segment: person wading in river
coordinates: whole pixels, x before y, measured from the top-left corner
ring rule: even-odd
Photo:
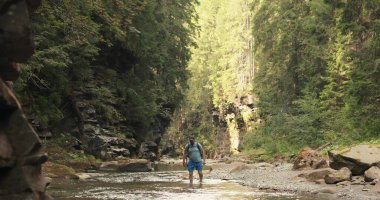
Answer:
[[[198,171],[200,183],[203,179],[202,167],[206,164],[205,161],[204,151],[201,144],[195,141],[195,137],[190,135],[189,140],[190,143],[185,146],[185,148],[183,156],[183,166],[186,167],[186,165],[189,172],[189,176],[190,184],[194,183],[193,182],[193,172],[195,168]],[[203,163],[202,161],[203,158]]]

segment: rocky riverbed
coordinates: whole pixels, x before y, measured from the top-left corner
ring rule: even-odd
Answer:
[[[358,147],[350,147],[348,150],[344,149],[338,152],[343,152],[331,156],[330,160],[325,160],[319,153],[309,149],[302,150],[294,163],[290,163],[279,161],[272,163],[254,163],[248,159],[234,157],[215,160],[208,160],[204,170],[205,180],[226,180],[240,183],[242,185],[251,187],[255,190],[282,192],[311,195],[319,199],[375,200],[380,198],[380,187],[379,176],[380,176],[377,158],[378,153],[372,151],[375,146],[369,145],[365,146],[361,145]],[[102,173],[107,172],[123,173],[128,172],[142,172],[183,171],[182,179],[186,182],[187,174],[180,159],[163,159],[153,162],[146,159],[124,159],[122,160],[104,162],[96,169],[90,169],[91,173],[98,172]],[[50,171],[53,177],[68,177],[80,179],[87,179],[81,174],[72,174],[72,176],[60,175],[57,171],[57,167],[49,167],[55,170],[44,170],[48,175]],[[359,155],[351,156],[352,152],[356,153],[363,152]],[[338,165],[335,170],[328,167]],[[332,154],[335,152],[328,152]]]
[[[212,179],[233,180],[243,185],[262,190],[269,191],[286,192],[304,194],[316,196],[317,198],[324,199],[364,200],[380,200],[380,185],[359,184],[344,182],[336,184],[327,184],[323,182],[316,182],[308,180],[308,176],[322,170],[329,170],[329,168],[314,170],[293,170],[293,163],[276,163],[272,164],[266,163],[250,163],[249,161],[239,160],[207,160],[206,170],[204,170],[205,179]],[[181,160],[164,160],[159,163],[165,163],[173,169],[176,165],[179,169],[181,166]],[[352,181],[356,181],[357,178],[354,176]]]
[[[304,176],[317,170],[293,171],[293,164],[287,163],[270,164],[266,163],[257,163],[251,164],[240,161],[224,162],[226,161],[210,161],[210,163],[212,170],[205,172],[207,178],[217,178],[229,180],[236,180],[241,184],[265,190],[284,191],[298,193],[305,193],[312,194],[324,199],[370,200],[380,199],[380,185],[371,185],[367,184],[363,185],[354,185],[346,183],[340,184],[330,184],[310,182]]]

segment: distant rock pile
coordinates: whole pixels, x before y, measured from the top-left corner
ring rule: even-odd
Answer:
[[[0,0],[0,199],[14,200],[27,199],[51,199],[45,192],[49,181],[41,176],[41,164],[47,161],[47,155],[43,153],[41,142],[33,129],[29,124],[22,112],[20,104],[14,95],[11,89],[12,81],[16,80],[19,76],[19,68],[16,62],[24,62],[33,54],[34,48],[29,21],[28,11],[36,8],[40,4],[40,0]]]
[[[364,185],[368,184],[373,185],[380,185],[380,145],[358,145],[352,147],[336,150],[329,151],[330,163],[330,167],[338,171],[337,173],[343,169],[350,172],[350,178],[346,181],[350,181],[352,185],[353,184],[359,184]],[[331,182],[326,180],[325,177],[326,183],[330,183],[334,184],[343,181],[342,180]],[[352,178],[353,175],[356,178]],[[365,178],[359,178],[363,176]]]
[[[301,174],[299,176],[311,181],[321,184],[321,183],[343,185],[363,185],[363,191],[374,190],[380,193],[380,145],[358,145],[342,149],[332,150],[328,152],[330,161],[329,164],[331,168],[327,168],[308,171]],[[300,168],[299,160],[303,160],[298,158],[294,164],[294,169],[304,169],[304,167]],[[312,169],[311,165],[305,169],[308,169]],[[301,151],[300,155],[306,154]],[[303,161],[301,163],[308,163],[310,162]]]
[[[337,150],[333,150],[329,152],[330,162],[330,167],[337,170],[346,167],[351,171],[353,175],[363,175],[365,171],[374,166],[380,167],[380,145],[358,145],[353,147]]]

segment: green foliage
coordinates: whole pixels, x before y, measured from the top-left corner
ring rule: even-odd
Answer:
[[[255,40],[255,52],[258,68],[254,83],[254,91],[260,100],[259,109],[264,122],[258,129],[247,136],[246,146],[253,148],[263,148],[272,153],[271,149],[281,152],[281,146],[287,145],[289,151],[297,151],[300,147],[307,146],[315,148],[327,143],[333,143],[330,147],[370,141],[379,137],[379,106],[378,102],[379,92],[377,64],[379,57],[379,23],[378,6],[380,1],[376,0],[362,1],[285,1],[276,2],[268,1],[255,1],[253,9],[254,14],[253,18],[254,22],[253,33]]]
[[[251,85],[253,64],[252,45],[252,37],[250,27],[250,0],[238,0],[232,1],[224,0],[218,1],[206,0],[201,2],[197,7],[197,12],[199,16],[197,23],[199,27],[195,40],[197,47],[192,49],[192,58],[188,65],[188,69],[191,75],[188,81],[189,88],[186,94],[186,101],[183,102],[182,109],[177,112],[174,119],[173,128],[168,130],[169,134],[175,135],[182,137],[195,132],[199,133],[199,137],[206,145],[209,151],[222,151],[228,142],[228,133],[224,127],[218,127],[218,121],[213,120],[212,110],[221,112],[221,117],[220,121],[227,121],[224,118],[227,111],[237,101],[242,97],[249,95],[252,89]],[[234,122],[231,126],[236,126],[236,120]],[[248,113],[244,117],[249,118]]]
[[[36,54],[23,68],[22,79],[16,83],[15,88],[27,110],[34,113],[43,126],[47,128],[65,116],[68,102],[77,92],[88,95],[84,101],[91,104],[107,123],[126,122],[128,130],[141,138],[151,137],[163,131],[174,120],[168,132],[172,139],[180,140],[195,132],[211,152],[219,148],[226,138],[221,135],[233,127],[242,133],[247,132],[243,146],[251,151],[265,151],[265,156],[297,151],[304,146],[316,148],[327,143],[333,143],[329,147],[369,141],[376,143],[380,133],[380,39],[379,0],[348,1],[334,0],[295,1],[291,0],[272,1],[266,0],[203,0],[197,5],[197,0],[131,0],[127,1],[87,0],[80,1],[60,0],[46,0],[32,18],[33,27],[36,37]],[[242,98],[253,94],[255,98],[253,103],[256,108],[237,106]]]
[[[77,170],[83,170],[83,167],[91,167],[100,165],[101,163],[100,161],[95,159],[95,157],[91,155],[87,155],[82,152],[76,150],[71,146],[76,139],[70,136],[65,136],[61,135],[56,137],[45,144],[45,148],[49,156],[49,161],[56,164],[62,165],[66,167],[73,167]]]
[[[53,0],[46,0],[38,10],[31,18],[36,42],[36,53],[28,63],[23,66],[23,72],[21,80],[16,83],[16,90],[27,108],[48,128],[64,117],[67,112],[70,99],[78,93],[86,94],[86,99],[79,99],[94,106],[100,118],[109,123],[123,121],[133,132],[143,135],[153,131],[157,134],[165,129],[172,113],[181,101],[188,76],[186,69],[187,63],[190,58],[190,48],[193,43],[191,36],[194,28],[193,20],[195,16],[194,9],[195,0],[175,0],[163,1],[131,0],[125,1],[91,0],[77,1],[65,0],[61,1]]]

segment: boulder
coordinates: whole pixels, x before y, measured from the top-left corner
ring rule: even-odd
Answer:
[[[247,164],[241,164],[243,165],[239,165],[233,168],[230,172],[231,173],[241,173],[243,171],[248,170],[253,168],[253,166],[245,165]]]
[[[351,184],[354,185],[365,185],[365,181],[363,176],[353,176],[352,179]]]
[[[375,180],[377,180],[375,179],[380,180],[380,168],[376,166],[372,166],[371,168],[366,171],[365,170],[364,177],[366,182],[370,182]]]
[[[326,175],[324,179],[327,184],[335,184],[344,181],[350,181],[352,176],[352,174],[350,170],[347,168],[345,167],[337,171]]]
[[[128,159],[126,160],[122,160],[106,162],[102,163],[100,167],[100,170],[107,171],[129,172],[146,172],[153,171],[152,165],[150,161],[145,159]]]
[[[125,141],[124,146],[125,144],[125,147],[130,149],[131,148],[137,148],[138,144],[138,142],[133,138],[127,138],[123,141]]]
[[[171,143],[170,143],[166,144],[166,145],[162,147],[161,154],[161,155],[165,155],[169,157],[177,157],[178,155],[176,151],[175,145]]]
[[[150,161],[158,160],[158,145],[154,142],[152,141],[142,142],[139,151],[139,157],[142,158],[152,160]]]
[[[309,148],[303,148],[299,154],[298,155],[293,164],[293,169],[296,170],[313,169],[317,169],[329,167],[328,166],[327,162],[318,151],[313,150]]]
[[[116,157],[121,156],[127,157],[130,156],[130,151],[128,149],[124,148],[117,147],[113,146],[111,146],[110,149],[116,156]]]
[[[18,197],[22,198],[24,193],[30,193],[29,199],[38,199],[49,198],[45,193],[49,181],[42,176],[41,171],[41,166],[47,159],[47,155],[43,153],[42,144],[34,130],[23,113],[17,100],[12,92],[0,78],[0,145],[1,145],[0,150],[0,199],[17,199]]]
[[[111,160],[115,158],[120,156],[127,157],[131,155],[130,149],[134,149],[137,145],[137,141],[130,139],[121,138],[108,136],[104,135],[86,135],[86,139],[84,141],[85,145],[83,146],[86,146],[85,151],[93,155],[98,158],[105,160]]]
[[[302,173],[297,176],[300,177],[307,179],[309,181],[316,182],[321,180],[322,179],[323,179],[329,174],[336,172],[336,170],[329,168],[322,168],[324,169],[309,170]]]
[[[359,145],[351,147],[337,150],[333,150],[328,152],[330,160],[330,167],[338,170],[344,167],[349,168],[352,172],[353,175],[363,175],[364,172],[372,166],[380,166],[380,145]]]
[[[338,183],[335,185],[345,187],[351,185],[351,181],[343,181]]]

